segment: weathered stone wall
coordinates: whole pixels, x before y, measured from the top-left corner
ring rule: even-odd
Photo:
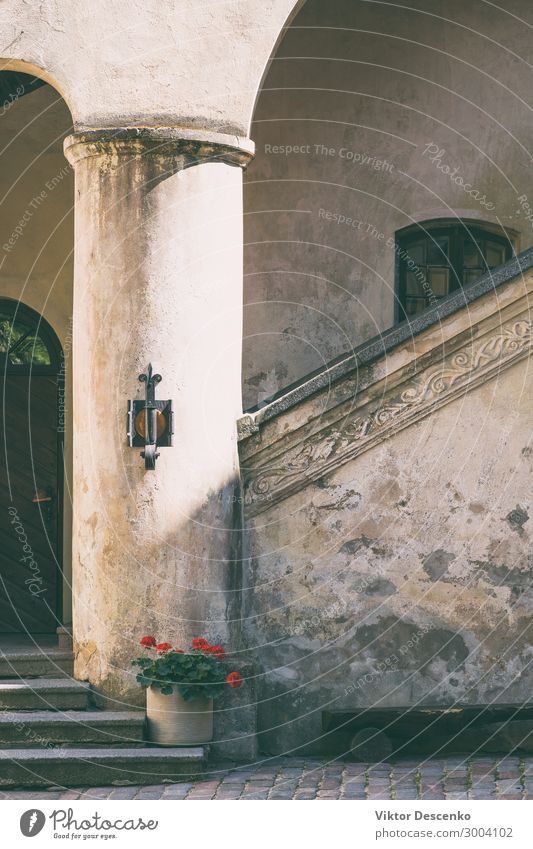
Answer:
[[[530,698],[532,645],[531,534],[531,366],[526,359],[532,331],[524,290],[533,282],[530,274],[487,296],[401,345],[373,365],[348,374],[340,383],[290,406],[241,443],[241,459],[247,483],[248,562],[245,629],[250,653],[260,659],[259,698],[260,745],[266,752],[328,748],[333,742],[320,731],[322,710],[431,704],[521,703]]]
[[[420,220],[457,216],[504,225],[516,232],[518,251],[532,244],[533,229],[517,199],[525,192],[532,201],[529,94],[532,83],[530,30],[518,19],[531,20],[530,0],[517,0],[498,9],[460,0],[433,0],[397,5],[349,0],[308,0],[290,25],[265,78],[254,115],[251,134],[256,144],[256,158],[247,171],[245,190],[245,276],[244,409],[252,407],[394,323],[394,248],[387,244],[397,230]],[[451,178],[459,176],[470,186],[469,193]]]
[[[239,335],[242,324],[242,164],[250,155],[244,150],[175,136],[117,132],[76,134],[66,140],[67,153],[76,170],[76,220],[74,348],[73,610],[75,674],[116,699],[115,704],[144,699],[129,665],[143,633],[185,648],[199,634],[224,645],[235,645],[239,594],[234,582],[238,569],[233,562],[240,534],[235,519],[239,485],[236,421],[241,408]],[[150,364],[163,378],[155,397],[173,400],[174,432],[172,447],[162,448],[155,470],[147,471],[138,448],[130,449],[126,437],[127,398],[143,398],[144,388],[137,378]]]

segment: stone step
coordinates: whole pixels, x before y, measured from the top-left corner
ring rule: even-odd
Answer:
[[[113,749],[108,748],[21,749],[0,749],[0,787],[48,787],[52,785],[63,787],[116,785],[120,786],[129,784],[144,785],[184,781],[197,777],[204,771],[205,753],[204,747],[176,748]]]
[[[33,747],[40,746],[98,744],[102,746],[130,746],[143,743],[144,719],[144,711],[107,711],[103,710],[61,711],[15,711],[5,710],[0,713],[0,745],[10,747]]]
[[[5,678],[12,679],[16,677],[27,678],[37,677],[56,678],[73,677],[73,653],[69,651],[64,651],[57,649],[33,649],[0,649],[0,679]]]
[[[26,680],[12,678],[0,680],[0,710],[38,710],[42,711],[60,709],[67,710],[87,708],[90,688],[88,683],[66,678],[55,679],[51,678],[35,679],[31,678]]]

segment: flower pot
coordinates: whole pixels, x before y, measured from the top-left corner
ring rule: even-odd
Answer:
[[[148,740],[162,746],[182,746],[204,744],[212,740],[213,732],[213,699],[199,698],[186,701],[176,690],[170,695],[164,695],[158,690],[154,690],[150,686],[147,690],[147,716]]]

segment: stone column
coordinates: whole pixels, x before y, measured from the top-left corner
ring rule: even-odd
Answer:
[[[118,707],[140,695],[129,660],[138,653],[138,638],[147,633],[184,648],[198,634],[231,646],[238,640],[240,562],[238,556],[240,497],[235,421],[241,412],[242,276],[242,169],[253,155],[253,143],[237,137],[177,129],[127,129],[78,132],[65,141],[65,154],[75,167],[76,193],[74,317],[73,321],[74,435],[73,482],[73,626],[77,677],[89,680]],[[155,471],[146,471],[138,448],[128,448],[126,434],[127,399],[144,397],[144,386],[137,379],[150,363],[163,376],[156,397],[173,399],[175,415],[174,446],[161,449]]]

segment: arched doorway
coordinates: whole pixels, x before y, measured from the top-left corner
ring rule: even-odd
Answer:
[[[0,304],[0,349],[1,423],[0,498],[5,507],[0,527],[0,634],[54,634],[61,621],[62,585],[61,572],[62,506],[62,447],[65,422],[63,354],[59,341],[50,326],[33,310],[13,300],[1,299]]]
[[[72,511],[69,497],[61,499],[61,492],[69,493],[72,468],[71,365],[72,336],[73,218],[74,179],[63,153],[63,139],[72,131],[72,118],[66,102],[52,85],[44,81],[44,72],[24,63],[1,59],[0,84],[0,229],[4,234],[0,248],[0,317],[3,333],[14,342],[21,326],[32,329],[27,339],[37,339],[30,362],[10,362],[5,350],[0,348],[0,484],[4,499],[0,526],[0,635],[23,635],[54,634],[60,624],[68,635],[71,621],[71,561]],[[13,545],[25,546],[17,563],[19,573],[14,572]],[[50,416],[58,414],[58,390],[61,389],[61,421],[54,424]],[[32,491],[19,491],[20,479],[25,478]],[[37,500],[39,491],[48,499],[51,488],[53,501]],[[51,446],[45,463],[41,456]],[[23,504],[27,515],[23,516],[18,503]],[[43,583],[29,581],[33,577],[41,578]],[[39,593],[46,581],[48,591]],[[21,411],[31,414],[31,423]],[[54,457],[59,466],[52,469]],[[27,610],[24,601],[32,602]]]

